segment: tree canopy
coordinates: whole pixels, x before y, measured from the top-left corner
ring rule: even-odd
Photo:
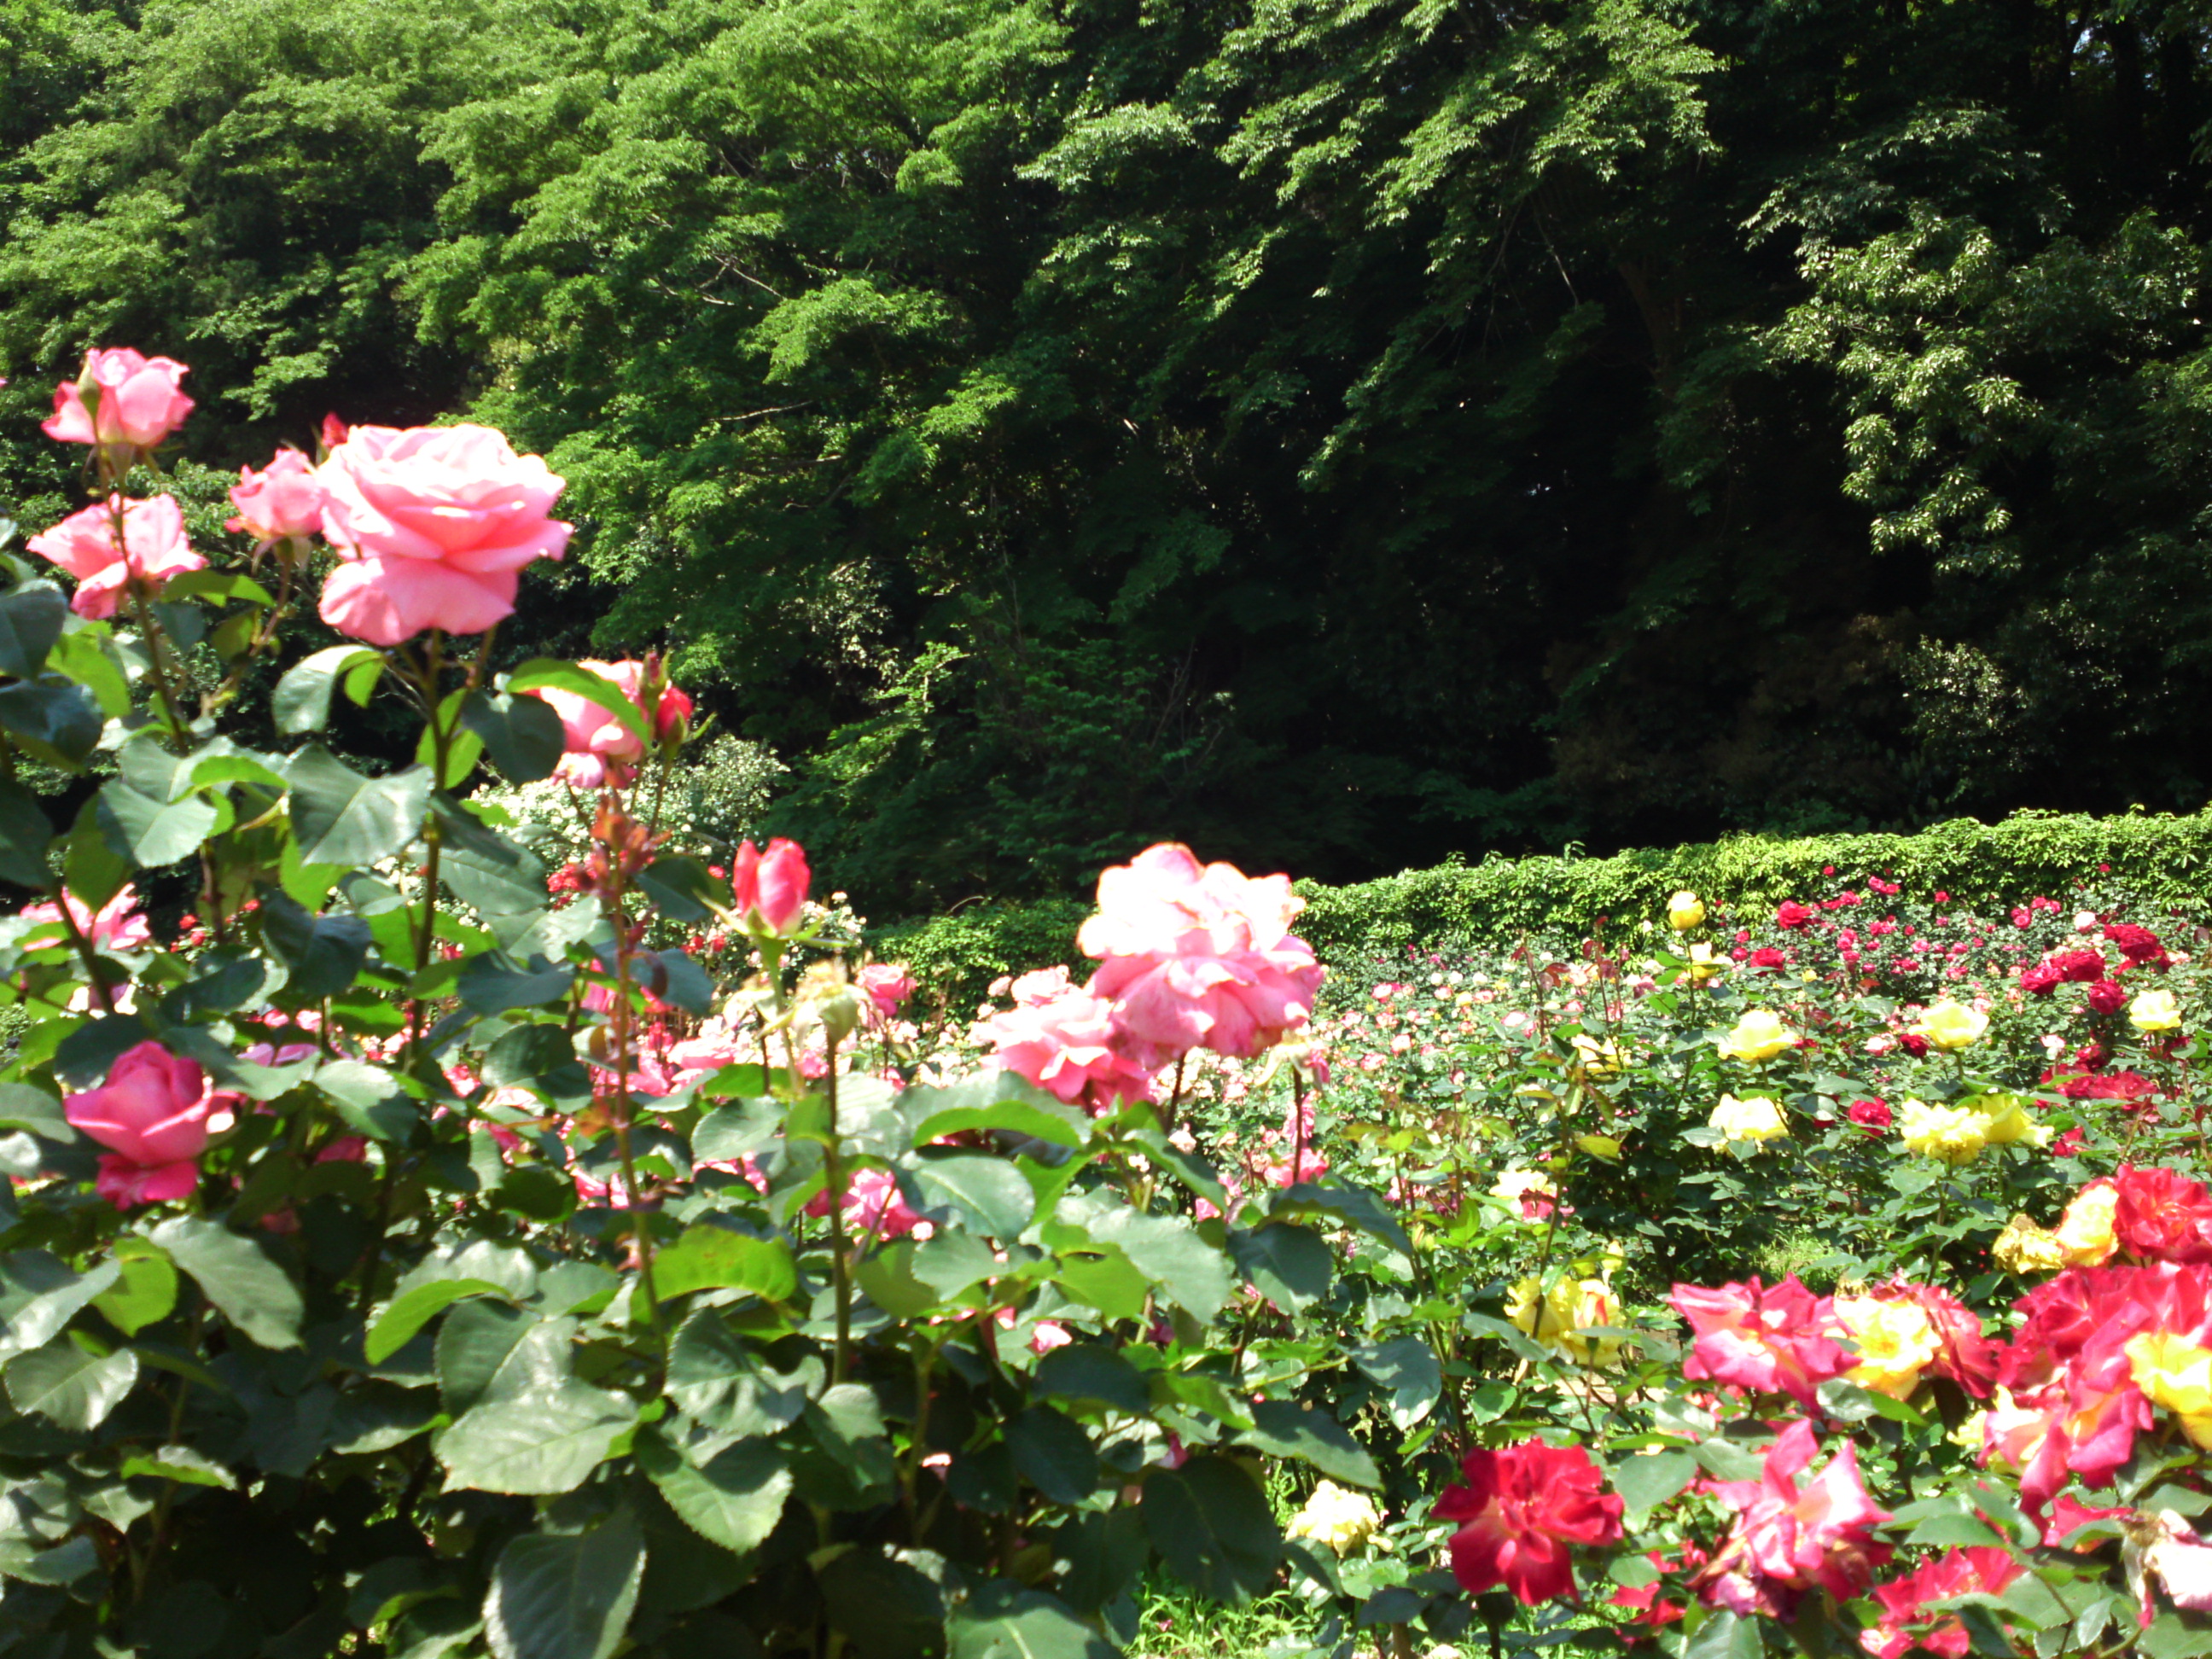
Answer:
[[[1960,810],[2198,806],[2212,789],[2212,364],[2203,319],[2212,78],[2200,5],[2007,0],[3,0],[0,398],[0,502],[33,518],[60,498],[28,417],[86,344],[127,342],[185,358],[210,422],[305,445],[329,400],[349,420],[486,419],[553,461],[580,528],[573,569],[525,610],[511,643],[665,649],[707,708],[793,765],[780,812],[840,884],[916,902],[1055,888],[1152,837],[1340,879],[1481,849],[1676,838],[1728,829],[1903,828]]]

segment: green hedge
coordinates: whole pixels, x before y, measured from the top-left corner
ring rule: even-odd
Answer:
[[[1944,890],[1965,903],[2010,905],[2039,895],[2058,897],[2087,884],[2128,895],[2137,905],[2203,916],[2212,889],[2212,813],[2097,817],[2023,811],[1996,824],[1956,818],[1914,835],[1833,836],[1786,839],[1743,835],[1668,849],[1632,849],[1606,858],[1491,856],[1474,866],[1458,862],[1344,887],[1299,883],[1309,902],[1299,928],[1326,960],[1346,963],[1417,945],[1505,945],[1525,936],[1548,938],[1624,931],[1660,915],[1673,891],[1693,890],[1717,913],[1768,913],[1784,899],[1817,897],[1878,875],[1901,884],[1909,900]],[[957,1006],[981,1001],[992,978],[1056,962],[1078,963],[1073,938],[1089,906],[1079,901],[981,907],[878,930],[871,942],[879,957],[911,962],[922,982]]]

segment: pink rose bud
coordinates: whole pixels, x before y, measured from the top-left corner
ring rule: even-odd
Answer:
[[[71,607],[79,616],[102,620],[115,615],[120,592],[134,580],[153,592],[171,575],[204,568],[205,561],[191,549],[185,538],[180,507],[173,497],[164,495],[148,501],[125,501],[119,496],[83,509],[26,542],[27,548],[77,577],[80,584],[71,599]],[[117,547],[113,508],[123,507],[123,548]]]
[[[119,1208],[180,1199],[191,1194],[198,1182],[197,1160],[212,1135],[228,1130],[234,1121],[235,1095],[211,1091],[201,1066],[150,1040],[131,1048],[116,1060],[103,1086],[65,1097],[64,1111],[70,1124],[112,1151],[100,1158],[95,1189]]]
[[[312,463],[295,448],[281,447],[267,468],[259,472],[242,468],[240,484],[232,488],[228,495],[240,514],[225,525],[229,531],[248,532],[263,542],[312,535],[319,532],[326,496]]]
[[[464,424],[445,428],[352,427],[318,471],[327,495],[321,527],[343,561],[324,587],[319,615],[335,630],[376,646],[394,646],[432,628],[456,634],[482,633],[513,613],[521,567],[540,557],[562,558],[572,526],[549,515],[565,483],[537,456],[517,456],[501,434],[481,425]]]
[[[781,936],[793,932],[802,915],[811,876],[802,848],[786,838],[775,838],[763,854],[749,839],[740,845],[732,869],[734,906],[741,922],[751,931]]]
[[[60,383],[56,389],[53,415],[41,425],[46,434],[60,441],[151,448],[163,441],[194,407],[193,400],[182,393],[179,385],[188,367],[165,357],[145,358],[133,349],[119,348],[89,351],[78,381]],[[84,393],[95,393],[96,414],[85,404]]]
[[[346,441],[349,430],[349,425],[333,413],[326,413],[319,429],[319,444],[325,453]]]
[[[144,948],[151,943],[150,929],[145,915],[138,910],[134,885],[127,884],[96,912],[70,892],[64,891],[61,903],[45,902],[26,905],[19,914],[23,920],[60,925],[65,905],[70,920],[95,951],[130,951]]]

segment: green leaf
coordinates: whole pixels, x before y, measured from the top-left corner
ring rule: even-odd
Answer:
[[[1097,1490],[1099,1476],[1099,1458],[1087,1434],[1079,1424],[1048,1405],[1037,1404],[1029,1407],[1006,1425],[1005,1437],[1018,1472],[1051,1503],[1073,1506],[1086,1501]]]
[[[931,1209],[950,1204],[977,1231],[1003,1241],[1016,1239],[1034,1216],[1036,1198],[1026,1178],[1005,1157],[991,1154],[957,1152],[925,1156],[918,1159],[912,1173]]]
[[[483,1397],[438,1437],[435,1452],[448,1472],[450,1487],[552,1497],[574,1490],[611,1454],[615,1439],[636,1422],[637,1405],[628,1396],[588,1386],[573,1376],[570,1334],[567,1321],[550,1321],[528,1328],[497,1370]]]
[[[94,1356],[64,1338],[9,1359],[1,1371],[9,1401],[18,1411],[40,1413],[65,1430],[87,1433],[100,1425],[130,1392],[138,1376],[139,1358],[127,1347],[105,1356]]]
[[[187,599],[206,599],[220,604],[244,601],[265,608],[275,605],[275,598],[256,580],[243,573],[203,568],[171,576],[163,585],[162,594],[165,601],[179,602]]]
[[[1115,1208],[1091,1218],[1087,1230],[1097,1242],[1118,1245],[1139,1269],[1153,1279],[1165,1294],[1201,1322],[1211,1321],[1228,1299],[1234,1281],[1226,1254],[1205,1240],[1190,1221],[1179,1216],[1146,1215],[1127,1208]]]
[[[1154,1468],[1144,1480],[1139,1510],[1149,1538],[1170,1570],[1204,1596],[1239,1604],[1273,1588],[1282,1541],[1265,1498],[1252,1478],[1231,1460],[1215,1455],[1199,1455],[1176,1469]]]
[[[1411,1239],[1375,1193],[1361,1188],[1300,1182],[1279,1194],[1269,1206],[1271,1213],[1277,1216],[1327,1215],[1369,1234],[1410,1257],[1413,1253]]]
[[[364,1342],[364,1353],[371,1365],[379,1364],[407,1344],[431,1320],[455,1302],[479,1296],[505,1296],[501,1286],[477,1279],[459,1278],[418,1285],[398,1295],[372,1323]]]
[[[195,854],[222,817],[215,802],[193,795],[172,803],[147,795],[118,778],[103,784],[98,799],[98,821],[103,838],[111,850],[139,869],[157,869]]]
[[[948,1620],[949,1659],[1116,1659],[1116,1650],[1096,1629],[1076,1616],[1066,1604],[1048,1594],[1002,1580],[993,1580],[971,1593]]]
[[[564,998],[576,981],[575,971],[563,963],[532,968],[515,963],[505,952],[494,951],[468,958],[456,979],[454,990],[465,1008],[477,1014],[500,1014],[514,1008],[542,1006]]]
[[[641,709],[619,686],[575,663],[551,659],[533,659],[507,675],[504,688],[511,693],[550,687],[572,692],[608,710],[648,750],[655,746]]]
[[[52,879],[45,856],[53,839],[52,826],[35,797],[13,782],[0,781],[0,877],[17,884],[43,890]]]
[[[678,1516],[703,1538],[740,1554],[758,1547],[776,1527],[793,1483],[781,1452],[768,1441],[750,1438],[721,1449],[702,1465],[696,1465],[649,1433],[638,1442],[640,1463]]]
[[[1662,1450],[1620,1458],[1613,1468],[1613,1485],[1629,1514],[1645,1516],[1686,1488],[1699,1473],[1696,1460],[1686,1450]]]
[[[292,757],[286,769],[292,787],[291,817],[302,861],[362,869],[403,851],[419,835],[430,798],[431,784],[428,770],[416,766],[385,777],[370,779],[344,765],[319,744],[310,744]]]
[[[1150,1390],[1144,1378],[1113,1349],[1096,1343],[1076,1343],[1053,1349],[1038,1362],[1031,1382],[1036,1395],[1097,1403],[1135,1415],[1148,1413],[1151,1403]]]
[[[325,1060],[315,1071],[314,1084],[329,1097],[338,1114],[349,1126],[375,1140],[404,1143],[422,1120],[424,1108],[407,1093],[393,1073],[368,1062],[349,1060]]]
[[[1683,1659],[1764,1659],[1766,1650],[1759,1620],[1741,1617],[1724,1609],[1711,1609],[1683,1650]]]
[[[41,673],[50,651],[60,638],[69,613],[68,603],[58,587],[48,581],[22,583],[0,597],[0,672],[22,680]]]
[[[1083,1145],[1091,1134],[1091,1120],[1080,1109],[1060,1102],[1012,1073],[1003,1071],[944,1089],[911,1089],[901,1103],[909,1113],[922,1112],[911,1134],[917,1147],[960,1133],[996,1130],[1073,1148]]]
[[[1278,1456],[1298,1458],[1332,1479],[1368,1487],[1379,1487],[1382,1480],[1375,1461],[1333,1415],[1311,1403],[1273,1400],[1255,1401],[1250,1409],[1255,1426],[1239,1437],[1240,1443],[1249,1444]]]
[[[149,1453],[135,1454],[125,1459],[119,1471],[125,1478],[142,1476],[169,1480],[185,1484],[230,1490],[237,1489],[236,1477],[225,1467],[188,1446],[170,1444]]]
[[[797,1291],[797,1269],[788,1245],[780,1238],[758,1238],[702,1222],[688,1227],[678,1242],[656,1254],[653,1263],[654,1289],[659,1297],[667,1300],[707,1287],[727,1287],[745,1290],[769,1302],[784,1302]]]
[[[126,1337],[135,1335],[138,1331],[167,1317],[177,1304],[179,1283],[176,1269],[166,1254],[147,1238],[126,1234],[118,1239],[112,1256],[122,1274],[118,1286],[95,1299],[94,1307]]]
[[[608,1659],[620,1644],[637,1598],[647,1556],[640,1528],[627,1510],[619,1511],[591,1532],[576,1534],[528,1535],[514,1538],[501,1551],[483,1607],[486,1638],[498,1659]]]
[[[166,1221],[153,1230],[151,1239],[187,1274],[233,1325],[263,1347],[283,1349],[301,1347],[299,1327],[303,1310],[301,1294],[280,1267],[260,1244],[208,1219],[184,1216]]]
[[[2178,1612],[2166,1610],[2138,1637],[2133,1651],[2142,1659],[2203,1659],[2203,1656],[2212,1655],[2212,1628],[2193,1626],[2185,1621]]]
[[[434,1365],[443,1401],[449,1413],[456,1417],[481,1401],[523,1338],[540,1325],[531,1315],[505,1302],[471,1299],[455,1304],[440,1328],[434,1346]],[[574,1337],[573,1322],[549,1321],[564,1334],[563,1341]]]
[[[67,1121],[60,1101],[45,1091],[21,1083],[0,1083],[0,1129],[23,1130],[65,1146],[78,1139],[78,1133]]]
[[[744,1345],[730,1332],[716,1310],[708,1308],[692,1315],[678,1328],[669,1354],[667,1395],[679,1408],[726,1437],[770,1435],[798,1420],[807,1401],[803,1373],[763,1375]]]
[[[485,825],[450,795],[440,793],[432,799],[442,841],[441,872],[457,896],[488,919],[530,915],[548,909],[550,900],[544,866],[535,853]]]
[[[39,1346],[54,1338],[81,1309],[119,1281],[120,1269],[112,1259],[99,1263],[82,1275],[75,1274],[58,1259],[43,1251],[26,1250],[0,1257],[0,1352],[15,1352]]]
[[[1372,1346],[1349,1346],[1347,1351],[1363,1373],[1389,1392],[1386,1408],[1394,1426],[1402,1431],[1413,1429],[1430,1414],[1441,1394],[1443,1375],[1430,1341],[1419,1336],[1406,1335]]]
[[[702,860],[682,855],[659,857],[638,876],[639,884],[663,915],[672,921],[685,924],[705,921],[720,908],[726,912],[732,899],[727,884],[714,878]]]
[[[106,635],[88,627],[64,635],[47,653],[46,671],[58,673],[85,688],[108,719],[122,719],[131,712],[129,681]]]
[[[106,723],[105,715],[85,688],[56,676],[46,676],[38,680],[19,681],[0,689],[0,725],[28,752],[66,770],[75,770],[98,744]]]
[[[542,698],[506,692],[487,693],[480,690],[470,694],[461,708],[461,719],[466,729],[478,738],[499,771],[514,783],[526,783],[549,777],[564,753],[565,732],[560,716]]]
[[[287,994],[303,1001],[318,1001],[350,987],[364,965],[373,937],[368,923],[356,915],[313,914],[280,890],[264,887],[258,916],[262,935],[270,951],[288,969]]]
[[[370,661],[381,661],[379,653],[360,645],[338,645],[317,652],[293,666],[281,677],[271,696],[271,712],[277,731],[289,734],[319,730],[327,722],[331,696],[339,678],[349,669]]]
[[[1286,1312],[1298,1313],[1327,1296],[1334,1269],[1334,1260],[1328,1244],[1309,1229],[1287,1223],[1270,1222],[1248,1232],[1231,1232],[1229,1241],[1240,1270],[1266,1297]]]

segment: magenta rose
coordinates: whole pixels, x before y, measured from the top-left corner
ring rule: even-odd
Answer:
[[[182,393],[179,385],[188,367],[165,357],[145,358],[133,349],[119,348],[89,351],[78,380],[60,382],[56,390],[53,415],[41,425],[47,435],[60,441],[152,448],[166,440],[194,406],[193,400]],[[87,392],[95,392],[96,415],[84,402]]]
[[[355,426],[317,472],[328,498],[322,514],[322,531],[343,561],[325,586],[319,614],[337,631],[375,645],[391,647],[433,628],[456,634],[482,633],[512,613],[521,567],[539,557],[562,558],[572,526],[548,516],[565,483],[538,456],[517,456],[502,434],[488,427],[465,424],[441,428]]]
[[[198,1182],[197,1159],[212,1136],[231,1127],[237,1096],[210,1091],[201,1066],[149,1040],[130,1048],[115,1061],[103,1086],[65,1097],[64,1113],[70,1124],[112,1152],[100,1159],[96,1188],[118,1207],[179,1199],[190,1194]]]
[[[204,568],[204,560],[190,548],[185,538],[179,505],[166,494],[149,501],[125,501],[119,496],[83,509],[27,541],[27,548],[80,579],[70,605],[79,616],[102,620],[116,614],[119,593],[134,580],[153,592],[170,576]],[[118,504],[123,509],[123,547],[117,546],[113,510]]]
[[[242,467],[240,483],[228,492],[240,515],[226,522],[227,530],[248,532],[262,542],[313,535],[319,530],[327,495],[313,465],[298,449],[281,447],[269,465],[258,473]]]

